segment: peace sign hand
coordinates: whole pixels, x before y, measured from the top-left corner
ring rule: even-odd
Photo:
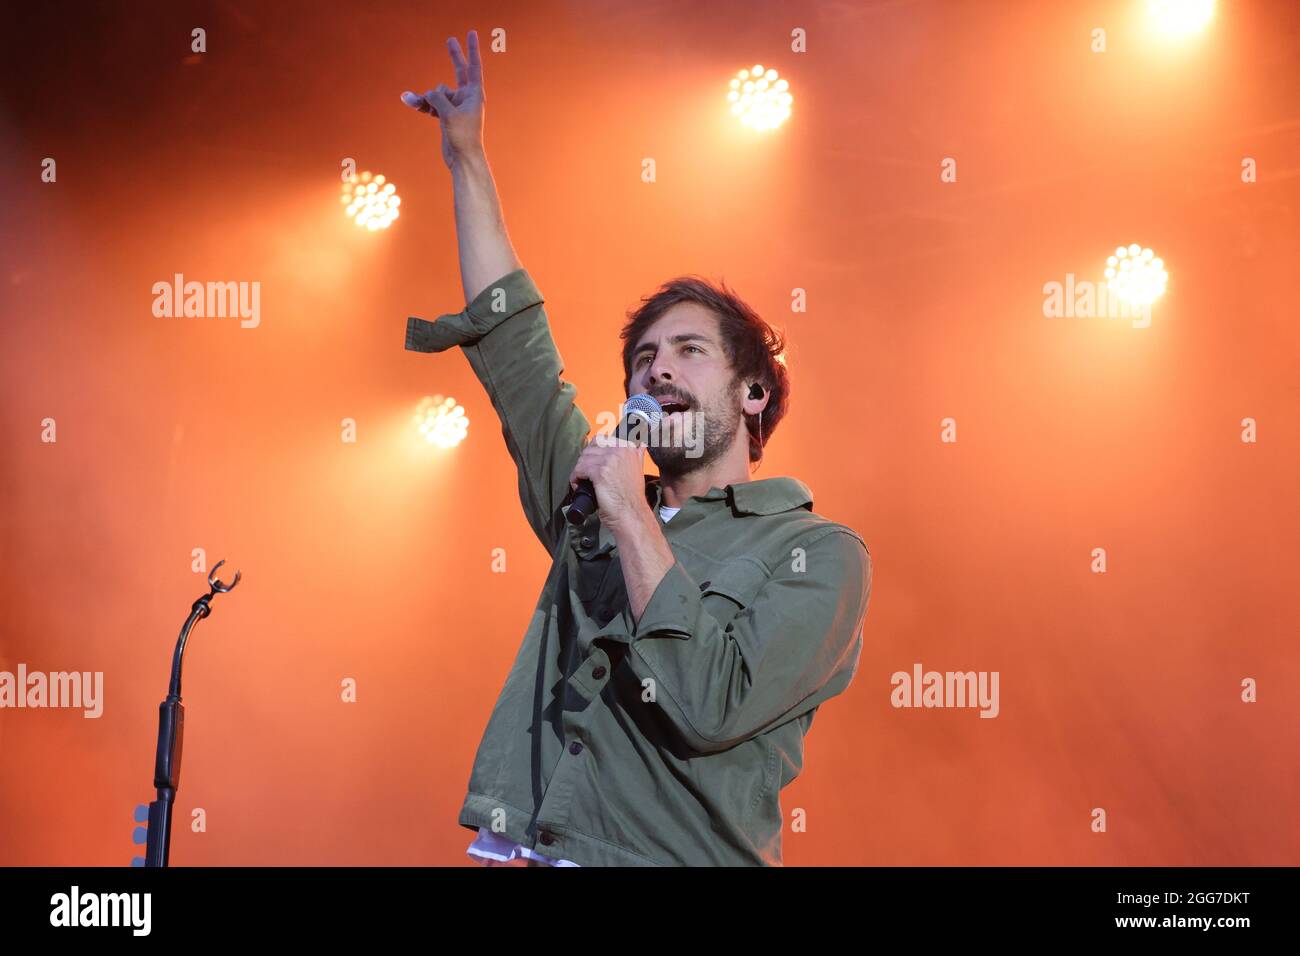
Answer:
[[[442,133],[442,155],[449,170],[460,158],[482,152],[483,146],[483,114],[484,98],[481,62],[477,32],[470,29],[467,39],[469,58],[467,63],[456,37],[448,37],[447,45],[456,75],[457,88],[452,90],[443,83],[421,95],[408,91],[402,93],[401,100],[413,109],[438,117]]]

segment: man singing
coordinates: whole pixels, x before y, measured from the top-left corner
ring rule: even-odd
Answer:
[[[632,313],[621,333],[625,393],[654,395],[675,424],[688,414],[701,424],[696,444],[652,442],[648,450],[660,476],[644,475],[645,446],[627,441],[588,441],[589,421],[577,407],[543,309],[543,298],[510,244],[484,150],[482,69],[477,34],[469,31],[467,62],[455,37],[448,41],[458,87],[402,94],[404,103],[439,119],[443,159],[451,172],[465,310],[430,321],[408,318],[405,348],[426,353],[461,346],[501,420],[527,520],[554,560],[540,599],[478,748],[458,822],[477,833],[469,854],[489,864],[582,866],[781,865],[783,822],[778,793],[803,769],[803,740],[821,703],[847,689],[857,669],[872,575],[869,552],[857,532],[812,513],[808,486],[790,477],[751,480],[751,471],[789,404],[783,338],[732,292],[690,276],[667,282]],[[578,479],[591,480],[599,506],[577,526],[567,519]]]

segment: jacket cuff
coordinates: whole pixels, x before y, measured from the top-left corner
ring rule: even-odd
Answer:
[[[699,584],[690,576],[679,560],[674,562],[655,589],[632,633],[633,640],[651,635],[684,638],[689,638],[694,632],[702,608]]]
[[[458,345],[472,345],[498,325],[525,309],[541,304],[544,300],[527,271],[521,267],[508,273],[485,288],[459,313],[443,315],[433,322],[412,316],[407,319],[404,349],[422,352],[441,352]]]
[[[630,606],[626,606],[593,634],[589,643],[593,643],[600,638],[608,639],[621,644],[630,644],[635,626],[632,620]]]
[[[590,643],[602,638],[629,645],[636,639],[652,635],[679,638],[690,638],[701,608],[699,587],[679,562],[675,562],[656,588],[643,612],[639,623],[633,621],[630,605],[626,605],[604,625],[592,634]]]

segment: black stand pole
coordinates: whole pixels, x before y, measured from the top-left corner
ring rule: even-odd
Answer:
[[[227,593],[239,583],[242,574],[237,571],[232,582],[228,585],[215,578],[216,571],[224,563],[224,559],[214,566],[208,577],[210,592],[196,600],[182,628],[174,652],[168,696],[160,705],[158,738],[154,778],[154,785],[157,789],[157,799],[148,805],[147,830],[143,833],[137,828],[134,842],[147,844],[145,858],[135,857],[132,862],[135,866],[164,867],[168,865],[174,799],[179,783],[183,739],[184,709],[181,700],[181,680],[183,653],[190,633],[196,623],[211,614],[210,602],[216,593]],[[138,821],[143,807],[139,807],[136,814]]]

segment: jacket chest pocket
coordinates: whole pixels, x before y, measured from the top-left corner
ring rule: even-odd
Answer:
[[[747,556],[743,556],[729,560],[715,569],[707,579],[701,582],[701,599],[704,609],[720,623],[725,626],[740,612],[752,605],[768,577],[766,569],[756,560]]]

